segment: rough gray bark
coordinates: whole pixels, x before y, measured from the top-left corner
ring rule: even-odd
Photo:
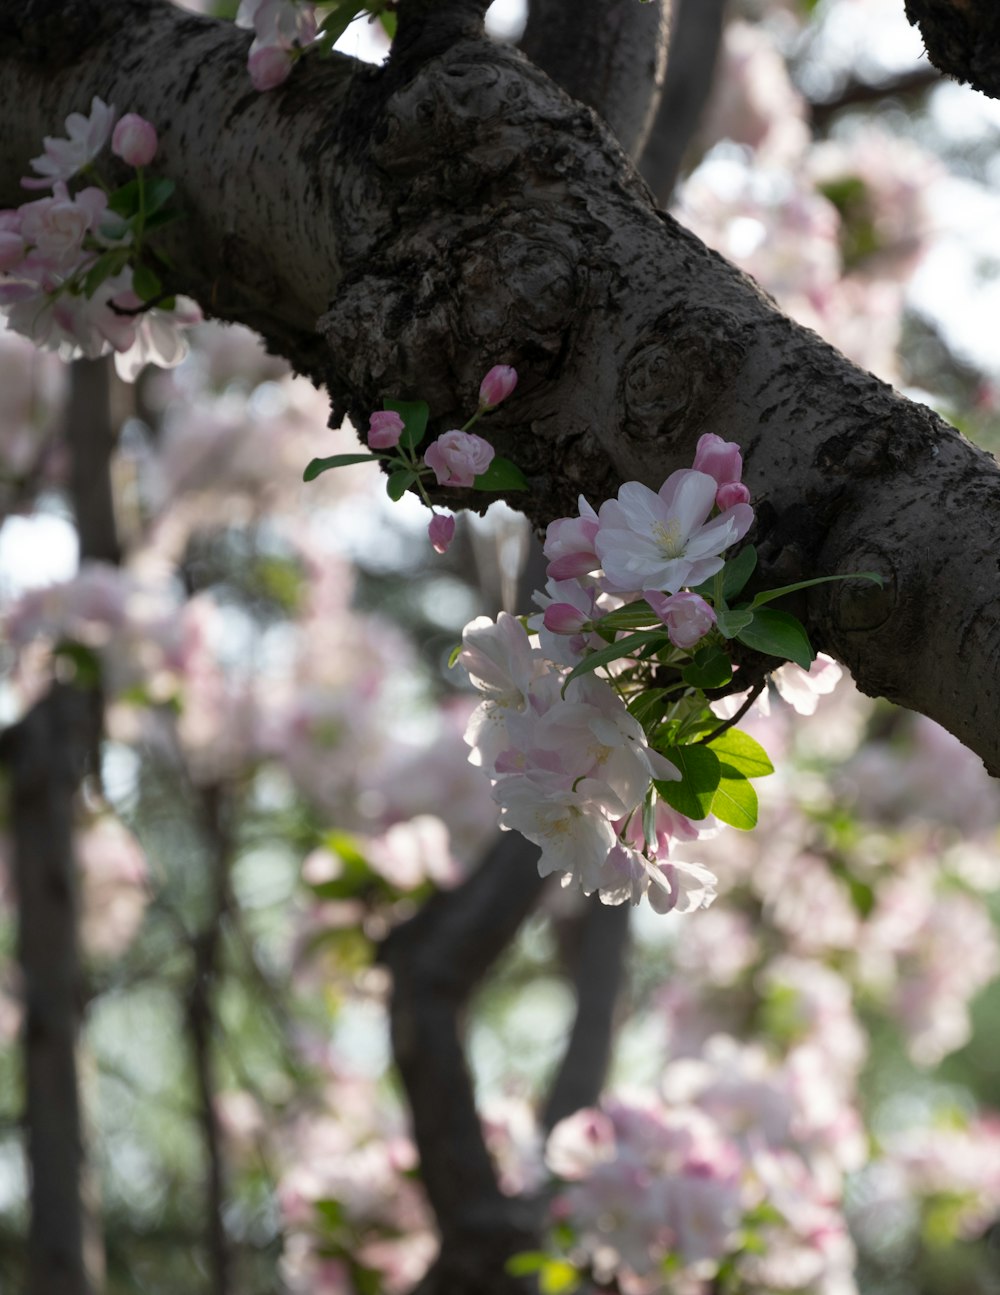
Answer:
[[[992,97],[1000,97],[1000,9],[994,0],[905,0],[905,10],[910,23],[920,29],[930,61],[943,72]]]
[[[435,43],[414,62],[395,57],[384,70],[307,58],[285,88],[264,96],[245,89],[246,37],[228,25],[182,16],[151,0],[78,1],[90,18],[61,66],[35,58],[19,0],[4,0],[0,8],[0,91],[6,112],[0,171],[2,201],[19,201],[18,181],[44,132],[96,93],[157,120],[163,138],[162,171],[177,178],[191,220],[170,242],[179,287],[190,289],[208,309],[259,328],[300,367],[328,380],[336,418],[352,410],[359,422],[388,395],[422,395],[431,405],[434,430],[443,430],[471,402],[485,363],[513,362],[523,376],[516,395],[490,421],[494,440],[530,477],[524,508],[538,524],[570,511],[581,488],[597,503],[630,477],[656,485],[691,456],[698,435],[710,430],[741,442],[758,512],[757,538],[769,581],[877,567],[888,577],[885,590],[855,583],[825,587],[802,605],[817,643],[846,663],[864,690],[885,695],[941,721],[995,770],[1000,767],[995,657],[1000,579],[993,556],[1000,482],[995,465],[934,415],[853,366],[811,333],[786,320],[750,281],[653,208],[647,191],[606,129],[515,51],[477,37]]]

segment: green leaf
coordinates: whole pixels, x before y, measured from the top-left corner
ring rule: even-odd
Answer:
[[[741,830],[752,830],[758,822],[758,799],[754,788],[742,773],[728,762],[720,762],[720,781],[711,805],[711,812],[722,821]]]
[[[413,450],[421,443],[426,433],[429,411],[428,405],[423,401],[405,401],[385,400],[384,409],[399,413],[404,423],[404,428],[399,444]]]
[[[671,694],[668,689],[654,688],[638,694],[632,698],[628,705],[628,710],[647,732],[651,731],[652,724],[661,720],[667,706],[663,699]]]
[[[112,192],[108,198],[108,208],[115,213],[124,217],[130,217],[138,212],[139,187],[137,179],[133,178],[129,182]]]
[[[747,545],[735,557],[726,562],[723,571],[723,589],[726,600],[730,601],[741,592],[750,578],[757,566],[757,552],[753,545]]]
[[[752,622],[735,634],[739,641],[757,651],[792,661],[808,670],[816,656],[801,621],[788,613],[770,609],[763,609],[752,614]]]
[[[682,670],[682,678],[689,687],[700,689],[718,688],[729,682],[732,677],[732,666],[728,656],[718,645],[711,645],[700,649],[695,653],[691,663]]]
[[[717,609],[717,627],[727,640],[738,637],[743,629],[753,621],[753,613],[742,609],[726,610]]]
[[[146,179],[144,185],[144,211],[147,218],[163,208],[176,191],[176,184],[172,179],[162,178]]]
[[[417,473],[411,469],[402,469],[391,472],[387,479],[386,491],[389,498],[395,502],[399,500],[406,491],[417,479]]]
[[[91,689],[99,686],[102,676],[100,658],[93,649],[74,640],[67,639],[59,642],[55,648],[55,656],[70,665],[72,681],[76,687],[83,689]]]
[[[528,482],[519,468],[512,462],[496,455],[485,472],[476,476],[473,483],[475,489],[493,491],[524,490],[528,489]]]
[[[640,647],[660,643],[669,643],[669,639],[665,631],[640,631],[594,652],[574,667],[567,677],[562,687],[562,693],[564,697],[568,685],[574,679],[621,658],[627,656]]]
[[[703,819],[711,812],[712,803],[719,786],[721,776],[719,758],[706,746],[690,744],[665,748],[661,753],[677,766],[682,775],[681,781],[653,781],[658,795],[679,812],[692,819],[698,820]]]
[[[150,232],[184,217],[184,211],[177,207],[166,207],[146,216],[144,227],[146,233]],[[162,251],[158,253],[161,260],[168,260]]]
[[[84,280],[84,293],[89,299],[105,280],[120,272],[128,262],[129,249],[115,249],[101,255],[90,268]]]
[[[378,16],[380,23],[391,41],[395,38],[397,23],[397,14],[387,11],[381,11]]]
[[[756,608],[792,592],[830,582],[857,579],[863,579],[872,581],[880,587],[884,584],[884,577],[878,573],[872,572],[857,572],[848,574],[827,576],[798,582],[777,589],[765,591],[756,595],[749,607],[751,611]]]
[[[366,10],[366,6],[354,0],[340,0],[331,9],[319,30],[317,41],[325,51],[331,50],[355,17]]]
[[[449,655],[447,664],[449,669],[455,666],[462,651],[464,646],[462,642],[458,642],[454,647]]]
[[[303,481],[310,482],[326,471],[335,468],[365,462],[378,462],[378,457],[370,454],[342,454],[320,459],[313,459],[307,466],[303,475]]]
[[[143,301],[147,302],[159,296],[162,291],[162,283],[154,271],[146,265],[141,264],[135,267],[133,275],[133,290]]]
[[[774,767],[762,746],[748,734],[736,728],[730,728],[708,745],[722,761],[734,768],[745,778],[755,778],[767,776],[774,772]]]
[[[550,1259],[541,1270],[539,1276],[539,1295],[572,1295],[580,1286],[580,1274],[573,1264],[564,1259]]]
[[[550,1260],[549,1255],[542,1251],[524,1251],[512,1255],[507,1259],[504,1265],[505,1272],[513,1276],[526,1276],[541,1271]]]
[[[649,843],[656,841],[655,795],[650,791],[646,795],[643,803],[642,824],[645,840]]]
[[[639,599],[600,618],[596,625],[599,630],[608,629],[616,630],[635,629],[661,623],[646,600]]]

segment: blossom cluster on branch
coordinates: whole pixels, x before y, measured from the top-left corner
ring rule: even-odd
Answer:
[[[93,359],[113,350],[119,375],[132,381],[145,364],[175,365],[188,351],[182,331],[202,318],[195,303],[164,293],[159,274],[165,267],[147,240],[150,232],[178,215],[168,206],[174,191],[173,182],[146,178],[145,169],[155,156],[158,143],[154,126],[136,114],[127,114],[116,122],[116,109],[94,96],[89,115],[73,112],[66,119],[66,138],[45,137],[43,152],[30,163],[36,174],[21,180],[26,189],[52,189],[49,195],[0,212],[0,305],[9,327],[67,359],[82,356]],[[133,179],[112,191],[103,180],[94,163],[110,141],[112,154],[137,171]]]

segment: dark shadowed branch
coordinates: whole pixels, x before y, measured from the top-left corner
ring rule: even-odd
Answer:
[[[905,12],[911,24],[918,27],[931,62],[943,72],[994,98],[1000,97],[1000,9],[995,0],[905,0]]]
[[[391,1026],[394,1053],[411,1106],[423,1181],[442,1232],[442,1253],[418,1289],[425,1295],[480,1295],[531,1289],[502,1272],[505,1257],[536,1244],[531,1205],[502,1195],[485,1145],[464,1051],[462,1017],[470,996],[538,900],[545,883],[537,873],[538,851],[515,832],[501,833],[479,869],[457,889],[435,895],[415,917],[391,933],[380,955],[392,974]]]
[[[229,806],[222,788],[210,786],[203,795],[203,810],[211,872],[211,890],[207,911],[199,929],[191,939],[193,966],[187,1005],[189,1030],[198,1096],[198,1117],[205,1160],[205,1242],[211,1279],[211,1295],[228,1295],[231,1289],[231,1253],[224,1222],[225,1174],[221,1132],[215,1105],[214,1051],[216,1028],[216,1000],[220,966],[220,942],[230,903],[229,871],[232,857]]]
[[[99,725],[98,695],[58,683],[19,723],[4,732],[0,750],[9,770],[13,865],[19,912],[19,958],[24,998],[25,1126],[30,1177],[31,1209],[27,1261],[27,1295],[88,1295],[91,1289],[85,1254],[86,1225],[82,1198],[84,1156],[76,1053],[82,995],[77,937],[77,893],[73,845],[75,794]]]
[[[917,99],[943,81],[940,72],[933,68],[920,67],[880,82],[849,80],[836,95],[829,99],[809,102],[810,120],[815,130],[825,130],[832,118],[841,111],[855,107],[868,107],[883,100],[894,98],[908,101]]]
[[[675,14],[665,81],[657,113],[638,167],[661,207],[669,206],[681,168],[682,159],[697,128],[712,88],[722,35],[726,0],[675,0]]]
[[[659,103],[667,59],[670,0],[641,4],[634,0],[531,0],[528,21],[520,48],[570,95],[594,109],[608,122],[624,149],[635,158],[642,150]]]

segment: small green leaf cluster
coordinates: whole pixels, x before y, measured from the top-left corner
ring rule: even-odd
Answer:
[[[396,448],[365,453],[349,453],[314,459],[307,465],[302,478],[308,483],[328,470],[359,463],[378,462],[383,464],[387,473],[386,491],[390,499],[397,502],[406,491],[414,487],[429,507],[430,503],[424,482],[434,475],[417,452],[425,439],[429,417],[429,408],[425,401],[385,400],[383,409],[399,414],[405,427]],[[494,456],[487,469],[473,479],[471,488],[483,492],[506,492],[527,490],[527,481],[514,463],[499,456]],[[462,428],[467,431],[484,411],[480,410]]]
[[[872,572],[816,578],[757,593],[751,600],[740,599],[757,565],[757,552],[749,544],[727,562],[713,578],[693,590],[713,606],[717,624],[693,650],[677,648],[646,599],[635,600],[589,624],[589,630],[607,641],[605,646],[591,649],[564,679],[563,694],[571,681],[595,670],[602,670],[643,728],[650,746],[671,761],[682,774],[678,781],[653,780],[654,794],[688,818],[698,822],[710,816],[741,830],[751,830],[758,821],[758,798],[751,781],[773,772],[773,766],[759,742],[733,727],[762,689],[760,684],[732,721],[721,721],[712,711],[708,694],[734,690],[733,642],[808,670],[816,655],[803,625],[793,614],[767,606],[782,596],[834,580],[867,579],[882,584],[881,576]],[[652,792],[647,799],[646,814],[652,813]]]

